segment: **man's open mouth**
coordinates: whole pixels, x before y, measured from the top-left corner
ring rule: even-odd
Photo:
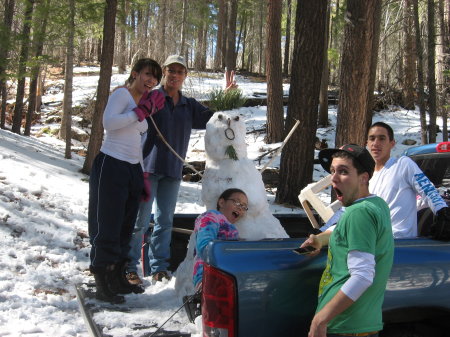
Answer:
[[[333,188],[336,194],[338,200],[341,201],[342,201],[343,195],[343,194],[338,188],[334,187]]]

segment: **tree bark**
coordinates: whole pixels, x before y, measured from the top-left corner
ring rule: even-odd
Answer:
[[[329,75],[328,52],[328,41],[330,22],[330,5],[328,2],[327,9],[327,14],[325,25],[325,32],[324,47],[325,51],[323,54],[323,67],[322,74],[320,91],[319,100],[319,105],[318,126],[322,127],[326,127],[329,125],[328,118],[328,93]]]
[[[1,36],[2,43],[0,49],[0,92],[2,99],[1,111],[0,122],[0,126],[3,130],[5,128],[6,116],[7,91],[6,82],[6,75],[5,71],[8,66],[7,62],[10,49],[10,40],[14,11],[15,4],[15,0],[6,0],[5,4],[5,8],[3,20],[3,28],[5,34]]]
[[[86,158],[82,170],[83,173],[89,174],[94,160],[100,149],[103,138],[103,129],[102,122],[103,112],[109,96],[113,59],[115,28],[115,21],[117,9],[117,0],[106,0],[106,4],[104,14],[104,20],[102,58],[100,66],[100,73],[97,91],[97,98],[95,104],[90,138],[88,146]]]
[[[72,138],[71,134],[72,116],[72,101],[73,79],[74,51],[74,42],[75,20],[75,0],[69,0],[69,27],[67,39],[67,52],[65,66],[66,64],[65,81],[65,86],[63,104],[63,118],[66,122],[61,124],[61,131],[65,126],[65,158],[70,160],[71,156],[71,142]]]
[[[421,40],[420,27],[418,5],[418,0],[413,0],[413,12],[415,33],[416,49],[417,57],[417,61],[418,97],[418,103],[420,112],[421,136],[421,140],[422,144],[427,144],[428,140],[427,134],[426,119],[426,114],[424,94],[424,86],[423,63],[423,52]]]
[[[120,24],[119,23],[120,30],[119,37],[118,60],[118,73],[123,75],[126,71],[127,57],[126,51],[127,49],[126,42],[126,38],[127,16],[127,0],[121,0],[120,5],[120,14],[119,18]]]
[[[439,12],[440,40],[441,51],[440,64],[440,71],[438,72],[440,75],[440,90],[441,98],[440,102],[441,110],[441,114],[443,121],[443,141],[448,141],[448,127],[447,122],[448,112],[448,105],[450,101],[450,76],[446,76],[443,74],[450,74],[450,2],[448,2],[447,21],[445,15],[445,7],[444,0],[439,0]]]
[[[23,109],[23,101],[25,90],[26,70],[26,64],[28,60],[31,25],[34,5],[34,0],[28,0],[25,4],[25,15],[23,28],[22,32],[23,38],[21,46],[21,50],[19,60],[18,78],[16,98],[12,128],[12,132],[20,134],[21,128]]]
[[[44,44],[45,40],[45,35],[48,19],[49,14],[49,10],[45,9],[43,12],[43,16],[41,21],[36,25],[37,27],[34,38],[35,40],[33,44],[35,49],[35,64],[31,70],[31,75],[29,92],[28,103],[28,107],[26,117],[24,136],[30,136],[31,132],[31,128],[33,116],[36,112],[38,83],[40,70],[41,68],[39,60],[43,53]],[[45,1],[39,5],[47,7],[49,5],[48,1]]]
[[[415,78],[415,58],[414,37],[413,33],[414,27],[414,22],[412,12],[411,4],[411,0],[405,0],[403,4],[404,8],[404,22],[403,26],[404,38],[404,77],[402,94],[403,96],[403,108],[410,110],[415,110],[415,90],[414,86]]]
[[[241,69],[248,69],[245,64],[245,55],[247,43],[248,22],[247,15],[245,21],[243,25],[241,25],[241,29],[243,30],[242,40],[242,44],[241,63]]]
[[[187,7],[187,0],[183,0],[182,7],[182,14],[181,33],[180,53],[179,55],[184,55],[186,51],[186,32],[187,28],[186,27]]]
[[[219,0],[218,2],[219,6],[218,11],[218,28],[217,33],[216,46],[214,60],[214,69],[217,70],[221,69],[223,66],[222,59],[223,61],[223,45],[224,31],[226,26],[225,5],[225,0]]]
[[[339,22],[340,12],[340,0],[336,0],[335,9],[336,7],[335,14],[335,18],[332,22],[335,24],[332,24],[330,38],[330,45],[333,50],[340,50],[340,42],[338,38],[339,27],[338,20]],[[332,84],[334,84],[338,82],[338,76],[339,70],[338,66],[334,62],[330,68],[330,73],[331,77],[330,80]]]
[[[266,46],[266,64],[267,86],[267,128],[266,143],[273,143],[281,142],[283,139],[283,125],[284,117],[283,98],[282,75],[281,44],[281,19],[282,1],[267,0],[267,23]]]
[[[372,49],[370,63],[370,68],[368,88],[367,97],[367,106],[365,122],[364,145],[367,138],[367,134],[369,129],[372,122],[374,102],[374,92],[376,77],[378,57],[378,49],[380,38],[380,28],[382,5],[382,0],[376,0],[375,5],[372,24],[371,28],[373,32],[372,43]]]
[[[227,34],[227,42],[226,59],[225,66],[227,67],[227,71],[235,70],[236,66],[236,54],[235,50],[236,38],[236,25],[238,4],[237,0],[228,0],[227,5],[228,3],[228,7]]]
[[[162,5],[161,6],[160,22],[159,26],[161,29],[161,35],[159,35],[160,39],[160,45],[158,49],[158,53],[157,54],[161,63],[164,62],[165,58],[168,56],[167,49],[166,35],[167,13],[167,8],[166,1],[163,1]]]
[[[263,74],[263,54],[264,56],[263,49],[263,39],[264,13],[264,3],[265,2],[261,1],[259,2],[260,6],[259,11],[260,13],[259,18],[260,16],[259,29],[259,40],[258,59],[258,72],[259,74]]]
[[[283,74],[288,77],[289,71],[290,49],[290,41],[291,19],[291,13],[292,5],[291,7],[292,2],[291,0],[287,0],[286,5],[286,31],[285,40],[284,57],[283,70]]]
[[[323,61],[327,0],[305,0],[298,2],[295,22],[295,37],[293,51],[290,91],[285,131],[290,130],[294,124],[296,119],[300,121],[300,125],[283,149],[281,157],[280,172],[280,183],[277,190],[276,202],[299,205],[298,195],[302,188],[312,181],[314,154],[314,148],[317,126],[317,111]]]
[[[437,109],[436,104],[437,100],[436,95],[436,74],[435,67],[436,47],[435,14],[435,7],[434,0],[428,0],[427,4],[428,20],[428,63],[427,61],[428,69],[428,89],[429,93],[428,97],[429,117],[429,134],[428,132],[429,143],[433,143],[436,142],[436,125]]]
[[[347,0],[346,24],[344,30],[344,36],[342,57],[340,71],[340,93],[338,106],[338,110],[335,145],[340,146],[344,144],[352,143],[364,145],[366,140],[366,128],[369,123],[367,115],[368,106],[369,88],[372,68],[371,65],[373,49],[374,29],[374,22],[376,15],[376,7],[379,0],[369,0],[362,2],[359,0]]]
[[[224,9],[223,7],[224,13],[224,19],[223,17],[224,22],[222,38],[222,45],[221,49],[222,53],[222,57],[221,64],[222,62],[222,67],[226,67],[226,63],[228,43],[228,23],[229,19],[228,16],[230,15],[229,10],[228,1],[230,0],[224,0]]]

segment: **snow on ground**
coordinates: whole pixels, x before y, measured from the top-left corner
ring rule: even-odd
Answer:
[[[89,263],[89,244],[87,236],[88,177],[79,173],[84,159],[76,155],[70,160],[64,159],[64,143],[44,133],[40,138],[19,136],[8,131],[0,130],[0,232],[2,244],[0,248],[0,336],[88,336],[75,296],[74,285],[80,282],[93,282],[87,270]],[[130,313],[112,314],[99,314],[96,318],[108,327],[103,332],[115,337],[144,334],[152,330],[130,331],[130,324],[148,324],[154,322],[160,325],[182,304],[175,294],[174,281],[153,285],[145,278],[146,292],[141,295],[126,295],[127,305],[134,308]],[[375,114],[374,121],[382,120],[392,125],[396,133],[397,145],[393,153],[398,156],[407,146],[401,144],[404,139],[412,139],[420,142],[418,112],[393,109]],[[204,210],[201,200],[201,184],[183,182],[176,212],[198,213]],[[238,112],[247,120],[247,129],[258,129],[265,121],[266,107],[241,108]],[[76,76],[74,80],[74,98],[90,97],[97,84],[95,76]],[[189,322],[184,312],[180,311],[166,324],[165,329],[189,332],[194,336],[199,336],[196,326]],[[247,136],[249,158],[256,159],[262,152],[281,144],[263,144],[264,135],[255,133]],[[204,158],[203,131],[196,131],[192,135],[188,159],[193,160]],[[326,139],[330,147],[333,147],[336,116],[336,109],[330,108],[331,127],[318,130],[317,137]],[[194,91],[203,92],[214,85],[221,86],[224,80],[219,76],[214,81],[194,77],[186,86],[195,85]],[[252,83],[238,77],[239,86],[247,93],[254,91],[265,91],[265,83]],[[301,212],[301,210],[288,208],[273,204],[274,195],[268,195],[272,212],[284,213]],[[325,172],[316,164],[314,174],[315,181],[325,176]],[[61,92],[44,97],[44,102],[61,100]],[[121,84],[126,76],[113,75],[113,86]],[[272,165],[279,166],[279,157]],[[442,134],[438,134],[438,141],[442,139]]]

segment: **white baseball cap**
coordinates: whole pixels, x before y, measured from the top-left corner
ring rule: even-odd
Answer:
[[[179,55],[171,55],[169,56],[168,56],[163,65],[163,67],[176,63],[181,65],[187,69],[186,63],[184,57],[183,57]]]

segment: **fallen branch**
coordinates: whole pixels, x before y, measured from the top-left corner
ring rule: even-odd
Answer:
[[[297,119],[295,124],[290,131],[283,142],[282,143],[275,155],[272,157],[270,161],[266,163],[262,169],[260,170],[261,174],[275,159],[281,152],[283,148],[296,129],[301,121],[298,120]]]

